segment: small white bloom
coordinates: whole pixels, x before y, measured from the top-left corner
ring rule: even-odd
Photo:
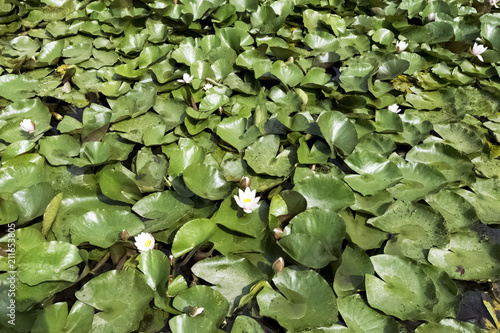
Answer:
[[[399,113],[401,110],[398,105],[399,104],[393,104],[388,106],[388,110],[395,113]]]
[[[498,5],[497,5],[500,0],[490,0],[490,4],[492,7],[499,8]]]
[[[193,76],[186,73],[184,73],[182,79],[178,79],[177,81],[181,83],[185,83],[187,84],[191,83],[191,81],[193,78]]]
[[[481,61],[484,61],[481,55],[483,53],[487,50],[487,46],[486,48],[485,46],[480,44],[474,43],[473,47],[472,48],[471,53],[475,56]]]
[[[209,83],[206,83],[203,88],[206,92],[207,91],[212,88],[213,88],[213,85]]]
[[[396,49],[398,52],[402,52],[403,51],[407,48],[408,45],[409,44],[403,41],[397,41],[396,44]]]
[[[34,122],[30,119],[24,119],[20,124],[20,129],[30,134],[33,134],[35,131],[35,126]]]
[[[155,240],[152,234],[148,233],[142,233],[136,236],[135,237],[135,245],[139,251],[147,251],[152,250],[155,244]]]
[[[256,190],[251,191],[249,187],[247,187],[243,192],[240,188],[239,191],[239,196],[234,195],[234,198],[239,207],[241,207],[245,213],[250,213],[254,210],[260,206],[258,202],[260,199],[260,197],[255,197],[256,193]]]

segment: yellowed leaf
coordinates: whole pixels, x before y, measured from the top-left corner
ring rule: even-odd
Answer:
[[[490,159],[494,159],[500,156],[500,145],[497,145],[490,142],[488,142],[488,144],[490,148]]]
[[[51,228],[52,225],[55,220],[56,217],[63,198],[63,194],[62,192],[58,194],[52,199],[47,207],[43,216],[42,227],[42,233],[45,238],[47,234]]]

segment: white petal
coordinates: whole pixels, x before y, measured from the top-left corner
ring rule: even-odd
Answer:
[[[484,62],[483,57],[481,55],[477,55],[477,57],[480,61]]]
[[[234,196],[235,201],[239,207],[242,207],[242,205],[239,197],[235,195]]]

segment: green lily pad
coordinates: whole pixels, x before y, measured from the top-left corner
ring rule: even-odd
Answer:
[[[369,219],[367,223],[377,228],[390,233],[396,234],[385,247],[385,253],[396,254],[402,255],[417,260],[425,260],[424,251],[437,246],[443,246],[447,243],[448,235],[443,230],[445,229],[443,217],[429,207],[416,203],[410,203],[399,200],[391,205],[383,215]]]
[[[55,332],[63,332],[66,330],[69,332],[90,332],[94,314],[94,309],[90,306],[77,300],[72,307],[70,312],[68,314],[68,303],[64,302],[55,303],[45,307],[41,313],[37,317],[30,332],[37,333],[42,333],[48,330]]]
[[[94,315],[92,326],[92,330],[99,332],[106,332],[110,330],[117,332],[130,332],[138,328],[147,305],[153,297],[153,292],[144,280],[143,274],[135,270],[124,270],[122,271],[113,270],[103,273],[87,282],[75,295],[78,300],[95,308],[101,312]]]
[[[261,315],[273,318],[289,331],[298,331],[306,329],[329,326],[337,322],[337,309],[336,298],[331,288],[325,280],[317,273],[311,270],[300,270],[295,267],[286,267],[273,278],[273,282],[281,293],[276,292],[270,285],[265,286],[257,295],[257,302],[259,306]]]
[[[450,146],[442,143],[425,143],[414,147],[406,154],[406,159],[411,162],[419,162],[433,166],[445,176],[449,183],[467,184],[473,181],[475,177],[472,170],[472,162],[462,153]]]
[[[421,320],[434,321],[457,314],[460,304],[460,298],[457,287],[447,274],[431,266],[419,265],[408,259],[402,257],[390,255],[378,255],[370,258],[374,266],[375,271],[380,278],[370,274],[366,275],[366,290],[368,302],[370,306],[392,316],[405,320]]]
[[[252,286],[259,281],[267,279],[267,276],[254,266],[248,259],[232,255],[228,256],[218,256],[197,262],[192,268],[193,273],[197,276],[205,280],[214,285],[213,289],[222,294],[229,302],[231,311],[238,305],[240,297],[249,293]]]
[[[100,174],[99,179],[99,185],[102,192],[106,196],[111,199],[129,203],[133,204],[142,197],[141,193],[135,182],[131,179],[125,174],[117,170],[106,170]]]
[[[208,219],[195,219],[188,222],[182,226],[176,233],[173,241],[172,248],[172,253],[174,257],[178,257],[182,255],[187,253],[197,246],[201,245],[207,241],[215,232],[216,227],[213,221]]]
[[[159,251],[154,249],[148,251],[142,252],[138,258],[139,263],[138,267],[144,274],[145,279],[148,285],[154,292],[154,301],[156,306],[166,311],[169,311],[168,300],[166,294],[166,286],[169,280],[170,274],[170,262],[166,255]]]
[[[500,244],[494,241],[482,240],[475,232],[469,231],[462,231],[464,232],[455,233],[450,236],[450,242],[446,245],[431,249],[428,258],[429,262],[443,270],[454,279],[463,280],[470,280],[485,281],[495,279],[499,275],[500,249]]]
[[[27,99],[35,96],[35,92],[39,85],[38,81],[26,75],[21,75],[7,74],[0,77],[0,96],[4,98],[8,99],[12,101],[19,101]]]
[[[13,194],[12,200],[16,205],[19,218],[18,219],[18,223],[24,223],[32,220],[37,217],[42,215],[45,211],[45,209],[55,195],[54,190],[50,184],[45,181],[29,187],[20,190]]]
[[[437,323],[425,323],[417,327],[415,331],[417,333],[460,333],[464,332],[471,333],[486,333],[487,331],[480,328],[471,323],[459,321],[449,318],[445,318],[447,319],[443,319]]]
[[[288,147],[284,149],[278,154],[280,147],[280,141],[278,135],[264,135],[246,149],[244,158],[252,169],[257,173],[280,177],[289,175],[293,169],[296,162],[296,151],[294,147]]]
[[[254,319],[250,317],[242,315],[240,315],[236,317],[236,318],[232,328],[231,333],[239,333],[243,332],[252,333],[264,333],[264,331],[258,322]]]
[[[343,180],[356,191],[364,195],[373,195],[384,189],[389,188],[398,182],[402,177],[401,172],[396,165],[389,160],[382,156],[368,151],[361,152],[354,152],[345,159],[345,162],[350,168],[359,173],[359,175],[346,175]]]
[[[322,268],[332,261],[337,260],[340,256],[341,245],[345,235],[345,224],[341,217],[338,215],[313,207],[306,211],[299,214],[294,217],[283,231],[283,234],[278,242],[285,252],[298,262],[306,266],[314,268]]]
[[[195,163],[189,165],[184,171],[183,178],[188,188],[196,194],[203,198],[214,200],[224,199],[230,193],[230,183],[227,182],[220,171],[214,167],[206,164],[199,163]]]
[[[42,243],[30,249],[20,260],[18,265],[20,281],[29,285],[35,285],[47,281],[63,281],[76,282],[79,276],[79,268],[75,266],[82,261],[76,246],[65,242],[52,241]]]
[[[270,72],[274,75],[281,81],[286,84],[290,86],[296,86],[301,82],[304,77],[304,75],[300,69],[296,64],[289,62],[285,62],[281,60],[277,60],[279,61],[274,62],[271,68]]]
[[[478,223],[479,219],[473,206],[464,198],[458,194],[447,190],[442,190],[437,193],[429,195],[424,199],[432,208],[443,216],[446,221],[447,230],[451,232],[459,231],[463,229],[467,229]]]
[[[409,162],[407,163],[399,163],[398,168],[401,172],[403,177],[400,183],[399,183],[394,186],[387,189],[394,197],[394,198],[406,201],[412,201],[423,198],[426,195],[437,191],[447,184],[447,181],[443,174],[433,167],[427,164]]]
[[[359,247],[354,244],[350,244],[343,250],[341,263],[335,274],[333,286],[335,292],[339,297],[343,297],[354,294],[358,291],[365,290],[365,274],[374,274],[374,270],[368,255]]]
[[[257,126],[253,125],[247,128],[248,121],[246,119],[238,117],[229,117],[224,119],[223,119],[217,127],[217,135],[224,140],[236,148],[240,152],[245,148],[252,144],[260,135],[260,131]]]
[[[195,210],[193,202],[190,199],[183,197],[177,193],[172,191],[165,191],[161,192],[156,192],[144,197],[135,203],[135,204],[132,208],[134,212],[143,217],[155,221],[148,224],[148,231],[153,232],[174,226],[180,221],[184,219],[192,219],[195,215]]]
[[[341,180],[330,174],[319,174],[319,173],[307,177],[296,183],[294,190],[300,193],[307,201],[307,205],[309,208],[314,207],[332,211],[338,211],[354,203],[354,195],[351,189]]]
[[[80,154],[80,143],[76,139],[69,135],[60,135],[56,136],[45,137],[40,140],[40,154],[45,156],[48,162],[52,165],[67,165],[72,164],[72,158]]]
[[[359,294],[356,294],[341,298],[337,300],[339,311],[350,330],[354,332],[378,332],[383,326],[384,333],[395,333],[400,332],[398,322],[393,317],[382,314],[372,308],[365,303]]]
[[[180,311],[184,312],[183,314],[176,316],[169,320],[169,324],[172,331],[176,333],[185,332],[199,332],[216,333],[218,327],[222,322],[227,312],[229,306],[227,300],[218,292],[207,286],[198,285],[179,292],[173,302],[173,306]],[[196,308],[202,308],[202,312],[195,316],[188,314]]]
[[[143,230],[144,226],[137,216],[125,210],[101,209],[92,210],[76,218],[71,225],[71,239],[74,244],[78,245],[85,242],[104,248],[110,247],[121,238],[121,234],[124,229],[131,235],[137,235]],[[94,231],[99,229],[99,233]],[[102,221],[106,221],[105,225]]]
[[[317,121],[323,136],[329,145],[332,152],[339,152],[344,155],[350,154],[354,149],[358,141],[358,138],[356,129],[352,122],[343,114],[337,111],[327,111],[329,112],[322,113],[320,117]]]
[[[408,69],[410,64],[408,61],[399,59],[391,59],[393,60],[388,60],[382,63],[379,68],[377,74],[377,78],[381,80],[388,80],[393,79],[402,74]]]

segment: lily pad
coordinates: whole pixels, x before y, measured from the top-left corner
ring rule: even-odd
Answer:
[[[306,329],[329,326],[333,324],[337,321],[337,308],[336,299],[332,289],[324,279],[317,273],[311,270],[300,270],[295,267],[286,267],[273,278],[273,282],[281,293],[279,293],[268,285],[263,288],[257,295],[257,301],[262,315],[276,319],[282,326],[291,331],[298,331]]]
[[[79,276],[79,268],[75,266],[82,261],[76,246],[65,242],[52,241],[42,243],[30,249],[21,259],[18,264],[19,274],[18,274],[20,281],[29,285],[36,285],[42,282],[49,281],[63,281],[76,282]]]
[[[248,164],[256,173],[265,174],[273,176],[286,176],[290,174],[297,160],[296,153],[296,149],[292,147],[288,147],[279,152],[280,148],[280,141],[278,135],[264,135],[246,149],[244,158]]]
[[[99,332],[105,332],[112,330],[125,333],[137,329],[142,318],[147,305],[153,297],[153,292],[144,280],[143,274],[135,270],[120,271],[112,270],[107,272],[103,273],[87,282],[75,295],[78,300],[95,308],[101,312],[94,315],[92,326],[92,330]]]
[[[339,259],[341,246],[345,235],[345,223],[339,215],[333,214],[315,207],[299,214],[294,217],[283,231],[283,235],[279,238],[279,244],[285,252],[298,262],[306,266],[314,268],[324,268],[329,262]]]
[[[366,275],[366,292],[369,305],[388,314],[404,320],[420,320],[435,321],[450,316],[455,316],[459,308],[461,299],[458,295],[458,290],[451,278],[445,273],[430,266],[418,265],[412,261],[402,257],[390,255],[378,255],[370,258],[380,279],[371,274]]]

